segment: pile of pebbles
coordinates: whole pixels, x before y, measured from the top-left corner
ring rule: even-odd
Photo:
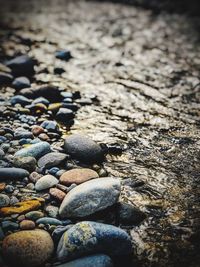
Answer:
[[[40,266],[79,267],[83,266],[112,267],[119,258],[128,257],[132,252],[132,242],[127,230],[129,226],[137,225],[146,218],[145,214],[131,205],[120,201],[120,195],[122,187],[120,177],[110,177],[103,167],[103,163],[106,159],[107,149],[86,136],[79,134],[69,134],[70,127],[73,125],[76,112],[83,104],[91,104],[92,98],[82,102],[80,92],[71,92],[50,84],[33,86],[36,61],[27,55],[22,55],[9,60],[0,66],[0,84],[2,93],[0,99],[0,216],[1,266]],[[72,58],[70,51],[58,51],[54,57],[67,61]]]

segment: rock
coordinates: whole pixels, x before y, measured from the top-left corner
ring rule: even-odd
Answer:
[[[102,210],[112,205],[117,202],[120,194],[121,188],[119,179],[113,178],[98,178],[93,180],[89,181],[77,186],[70,191],[66,196],[63,201],[60,207],[59,212],[60,216],[70,218],[75,217],[84,217],[92,214],[100,210]]]
[[[72,135],[66,138],[64,144],[65,151],[72,156],[72,157],[84,162],[89,163],[99,162],[103,161],[104,157],[104,153],[101,147],[96,143],[92,140],[85,136],[76,134],[77,135]]]
[[[32,210],[34,210],[40,208],[41,206],[42,199],[29,200],[16,203],[15,206],[7,207],[0,208],[0,215],[7,216],[14,214],[20,214],[28,212]]]
[[[63,234],[63,235],[59,242],[57,249],[57,257],[60,262],[67,261],[78,258],[82,256],[98,252],[99,253],[103,252],[111,256],[119,256],[126,255],[130,254],[132,249],[131,240],[127,233],[123,230],[114,226],[95,222],[84,221],[76,224]]]
[[[51,205],[50,205],[46,207],[46,212],[49,217],[56,218],[57,217],[59,212],[59,208],[55,206]]]
[[[27,170],[20,168],[0,168],[0,181],[2,180],[9,179],[13,179],[15,180],[22,179],[29,176],[29,172]]]
[[[18,223],[17,223],[10,221],[3,221],[1,225],[2,225],[2,228],[5,233],[9,231],[13,231],[18,229],[19,227]]]
[[[5,183],[0,183],[0,192],[1,192],[5,189],[6,185]]]
[[[13,76],[11,74],[0,71],[0,86],[3,85],[7,85],[11,83],[13,79]]]
[[[25,214],[25,218],[29,220],[35,221],[43,217],[44,217],[44,213],[40,211],[31,211]]]
[[[35,229],[35,223],[33,221],[29,220],[24,220],[20,222],[20,229],[23,230],[31,230]]]
[[[56,132],[54,131],[58,131],[59,128],[57,122],[48,120],[44,121],[41,125],[41,127],[42,127],[47,130],[49,131]]]
[[[62,191],[56,188],[51,188],[49,192],[51,196],[52,196],[56,199],[60,201],[62,201],[65,197],[66,195],[67,194]]]
[[[33,125],[31,130],[33,134],[33,135],[37,136],[42,133],[44,132],[44,128],[40,126],[36,125],[34,125],[34,127]]]
[[[20,77],[19,77],[14,80],[12,84],[12,88],[13,87],[18,90],[25,88],[30,87],[30,80],[26,77],[22,77],[24,76]]]
[[[73,225],[71,221],[69,219],[68,224],[69,225],[61,226],[57,226],[53,232],[52,235],[53,240],[57,243],[58,243],[64,232],[65,232],[70,229]]]
[[[48,174],[49,175],[46,175],[42,177],[37,181],[35,185],[35,188],[37,191],[41,191],[52,187],[56,185],[59,181],[53,176]]]
[[[45,133],[41,133],[38,137],[43,141],[47,141],[50,140],[48,135]]]
[[[47,106],[48,106],[50,102],[45,98],[43,97],[39,97],[37,98],[31,103],[36,104],[41,103]]]
[[[55,218],[48,217],[44,217],[39,219],[35,222],[39,225],[40,224],[42,224],[47,225],[45,224],[54,225],[62,225],[62,222],[59,220]]]
[[[42,175],[36,172],[32,172],[29,177],[30,180],[34,183],[36,183],[42,176]]]
[[[50,147],[49,143],[45,142],[40,142],[35,144],[34,144],[28,147],[22,149],[15,153],[15,156],[23,157],[27,157],[29,156],[33,157],[37,159],[43,156],[51,151],[51,147]]]
[[[74,118],[74,115],[73,111],[67,108],[60,108],[58,112],[56,114],[56,119],[64,124],[67,124],[69,121],[70,120]]]
[[[30,267],[35,267],[43,265],[46,261],[50,259],[53,253],[54,245],[51,237],[46,231],[40,230],[30,230],[26,231],[21,231],[10,235],[6,237],[3,241],[2,249],[4,258],[11,266]]]
[[[110,257],[106,255],[102,254],[97,254],[89,256],[88,256],[65,263],[62,264],[57,266],[58,267],[95,267],[112,267],[114,266]]]
[[[8,61],[7,60],[6,66],[10,68],[12,70],[12,74],[15,76],[19,76],[28,75],[28,76],[34,74],[34,66],[36,62],[31,58],[27,55],[20,55],[22,56],[17,56],[17,57]]]
[[[118,219],[120,224],[125,225],[137,225],[141,223],[146,217],[146,214],[141,211],[137,208],[136,208],[129,204],[125,203],[119,203],[118,206]]]
[[[5,155],[5,153],[1,148],[0,150],[0,159],[3,159]]]
[[[27,171],[33,172],[35,170],[37,162],[35,158],[33,157],[27,156],[29,157],[14,157],[13,161],[13,165],[16,167],[20,167],[20,166],[24,169],[29,170]]]
[[[4,194],[0,194],[0,207],[2,207],[9,206],[10,202],[10,198],[6,195]]]
[[[60,75],[66,71],[62,68],[60,67],[55,67],[54,70],[54,74],[56,74]]]
[[[33,137],[33,136],[32,132],[31,132],[27,130],[22,129],[24,128],[20,128],[18,129],[14,132],[14,136],[16,139],[20,139],[24,138],[25,139],[30,139],[28,138],[32,139]]]
[[[56,152],[52,152],[50,153],[49,153],[45,155],[38,160],[38,167],[41,168],[48,168],[57,166],[63,162],[67,157],[67,155],[63,153]]]
[[[71,52],[68,50],[59,50],[61,51],[56,51],[55,55],[56,57],[56,58],[67,61],[71,59],[72,57]]]
[[[15,188],[14,186],[10,185],[6,185],[5,190],[6,193],[10,193],[14,192]]]
[[[80,169],[74,169],[67,171],[61,175],[60,179],[60,183],[64,184],[65,185],[69,185],[74,183],[76,184],[80,184],[94,178],[98,178],[99,177],[98,173],[90,169],[84,168]]]
[[[31,100],[21,95],[17,95],[13,96],[10,100],[11,104],[14,105],[19,104],[23,106],[27,105],[31,103]]]

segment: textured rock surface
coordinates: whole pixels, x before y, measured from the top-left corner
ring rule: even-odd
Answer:
[[[112,205],[117,202],[119,197],[121,188],[120,185],[120,181],[116,178],[99,178],[86,182],[72,189],[66,196],[61,204],[59,212],[61,217],[83,217],[87,216]]]
[[[90,253],[101,252],[112,256],[117,255],[117,256],[130,254],[132,249],[131,242],[130,238],[126,232],[117,227],[101,223],[91,222],[83,221],[85,222],[78,223],[65,232],[59,242],[57,250],[57,256],[59,260],[64,261],[80,257],[81,256],[86,255]]]
[[[54,245],[52,240],[50,236],[46,231],[40,230],[34,230],[32,231],[21,231],[10,235],[5,238],[3,242],[3,254],[5,259],[13,266],[20,266],[25,267],[29,266],[31,267],[35,267],[39,266],[43,264],[50,258],[52,254],[54,249]]]
[[[21,157],[26,157],[30,156],[35,158],[39,158],[46,154],[50,152],[51,150],[49,143],[45,142],[40,142],[36,144],[34,144],[26,148],[20,149],[22,150],[17,151],[15,155]]]
[[[54,186],[59,182],[54,176],[50,175],[46,175],[42,177],[36,182],[35,187],[35,189],[38,191],[44,190],[50,188]]]
[[[99,162],[103,160],[104,156],[103,150],[102,150],[100,146],[88,137],[83,135],[77,134],[76,135],[72,135],[66,138],[65,141],[64,146],[67,153],[71,155],[71,156],[84,162]]]
[[[50,152],[52,153],[49,153],[45,155],[38,160],[38,166],[41,167],[49,168],[52,167],[57,166],[61,163],[66,159],[67,155],[63,153],[54,152]]]
[[[89,180],[93,178],[97,178],[99,177],[98,173],[90,169],[84,168],[82,169],[73,169],[66,172],[62,174],[60,178],[60,182],[65,185],[69,185],[74,183],[76,184],[80,184]]]

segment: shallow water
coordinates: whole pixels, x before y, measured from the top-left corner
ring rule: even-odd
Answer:
[[[121,198],[146,212],[149,216],[140,226],[131,228],[130,232],[134,244],[136,257],[133,261],[139,266],[180,266],[197,267],[200,263],[198,254],[199,248],[199,221],[200,217],[199,208],[200,134],[199,126],[200,104],[200,61],[199,30],[200,20],[182,15],[163,13],[156,15],[149,10],[119,4],[75,1],[60,1],[56,0],[47,5],[42,1],[25,1],[11,2],[1,8],[3,27],[0,32],[1,42],[1,60],[6,56],[13,56],[16,50],[22,53],[28,53],[40,62],[38,69],[47,69],[48,73],[41,73],[36,75],[37,83],[50,82],[70,90],[80,90],[83,96],[93,95],[97,98],[92,105],[86,105],[78,111],[74,125],[70,132],[81,132],[87,134],[97,141],[120,147],[123,151],[121,155],[109,155],[104,165],[109,174],[125,179],[130,178],[135,181],[135,187],[124,186]],[[70,49],[74,58],[68,63],[55,60],[54,51],[64,48]],[[54,66],[63,68],[66,72],[59,76],[52,75]]]

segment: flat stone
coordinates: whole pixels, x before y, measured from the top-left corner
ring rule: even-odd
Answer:
[[[65,263],[57,266],[58,267],[113,267],[112,259],[108,256],[103,254],[96,254],[94,255],[88,256]]]
[[[15,206],[5,207],[0,208],[0,215],[5,216],[9,216],[15,214],[21,214],[26,213],[33,210],[37,209],[41,207],[42,199],[33,200],[29,200],[16,203]]]
[[[23,157],[27,157],[29,156],[33,157],[37,159],[43,156],[51,151],[51,148],[49,143],[45,142],[40,142],[38,143],[37,143],[22,149],[15,153],[15,156]]]
[[[62,100],[61,94],[60,93],[60,89],[58,87],[51,85],[44,85],[36,88],[32,88],[22,89],[19,93],[29,98],[35,99],[39,97],[43,97],[49,101],[52,102],[58,102]],[[49,93],[50,92],[52,93]]]
[[[37,162],[35,158],[33,157],[27,156],[29,157],[14,157],[13,161],[13,165],[16,167],[20,167],[20,166],[24,169],[28,170],[29,172],[33,172],[36,168],[36,166]]]
[[[12,105],[21,104],[23,106],[27,105],[31,103],[30,99],[29,99],[24,96],[20,95],[17,95],[13,96],[10,100],[10,101]]]
[[[10,202],[10,198],[6,195],[4,194],[0,194],[0,207],[4,207],[9,206]]]
[[[27,170],[20,168],[14,168],[10,167],[12,168],[0,168],[0,181],[8,179],[13,179],[15,180],[22,179],[29,176],[29,172]]]
[[[47,225],[45,224],[54,225],[62,225],[62,222],[59,220],[55,218],[48,217],[44,217],[39,219],[35,222],[39,225],[40,224],[42,224]]]
[[[11,266],[30,267],[34,267],[43,265],[46,261],[50,259],[52,255],[54,250],[54,246],[53,241],[50,235],[46,231],[40,230],[27,230],[25,231],[20,231],[16,233],[11,234],[4,239],[3,242],[2,249],[4,258]]]
[[[50,188],[54,186],[59,182],[54,176],[50,175],[46,175],[42,177],[36,182],[35,187],[35,189],[38,191],[40,191]]]
[[[48,168],[57,166],[63,162],[67,157],[67,155],[63,153],[56,152],[52,152],[50,153],[49,153],[45,155],[38,160],[38,167],[41,168]]]
[[[66,196],[63,201],[60,207],[59,212],[60,216],[64,218],[65,217],[69,218],[84,217],[92,214],[96,212],[104,209],[116,203],[118,200],[120,194],[121,188],[119,179],[113,178],[98,178],[86,182],[73,188]]]
[[[64,233],[58,244],[57,251],[57,257],[60,262],[67,261],[78,258],[85,255],[97,253],[104,253],[110,256],[119,256],[131,254],[132,250],[131,240],[128,234],[123,230],[114,226],[105,224],[88,221],[84,221],[76,224]]]
[[[12,70],[12,74],[15,76],[31,75],[34,74],[34,66],[36,62],[31,58],[27,55],[16,56],[15,58],[8,61],[7,60],[6,66],[10,68]]]
[[[99,176],[97,172],[93,170],[87,168],[84,168],[80,169],[74,169],[67,171],[61,175],[60,179],[60,183],[64,184],[65,185],[69,185],[74,183],[76,184],[80,184],[94,178],[98,178]]]
[[[102,149],[99,145],[89,138],[83,135],[75,134],[76,135],[72,135],[66,138],[64,144],[65,151],[74,158],[86,163],[92,163],[99,162],[103,161],[104,157],[104,153]]]

